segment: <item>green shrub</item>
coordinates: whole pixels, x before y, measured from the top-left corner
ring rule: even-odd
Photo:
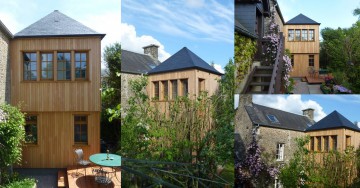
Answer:
[[[4,188],[31,188],[35,187],[36,183],[35,179],[26,178],[21,180],[15,181],[7,185],[6,184]]]

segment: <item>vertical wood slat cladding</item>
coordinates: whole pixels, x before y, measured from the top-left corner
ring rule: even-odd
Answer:
[[[319,35],[319,25],[285,25],[284,29],[285,43],[285,48],[290,50],[291,53],[318,53],[320,52]],[[315,41],[288,41],[288,30],[290,29],[295,29],[293,30],[300,29],[314,29]]]
[[[291,77],[299,77],[310,76],[309,73],[308,69],[309,65],[309,55],[314,55],[314,66],[317,71],[319,68],[319,54],[292,54],[294,57],[294,65],[293,69],[290,73]]]
[[[66,38],[14,39],[11,44],[11,68],[12,72],[11,77],[11,103],[16,104],[23,101],[23,111],[100,111],[100,82],[101,60],[101,55],[100,38],[93,37],[95,38]],[[72,51],[70,50],[81,51],[89,51],[88,55],[89,61],[89,81],[37,81],[35,82],[23,81],[22,62],[22,51],[45,51],[49,52],[58,51]]]
[[[38,113],[38,145],[27,145],[23,147],[23,157],[21,167],[28,168],[63,168],[75,164],[74,162],[75,156],[73,151],[77,148],[82,148],[84,152],[84,159],[88,160],[89,156],[100,151],[100,125],[100,112],[45,112],[41,113]],[[74,114],[84,114],[88,115],[88,145],[74,145],[74,119],[73,121]]]

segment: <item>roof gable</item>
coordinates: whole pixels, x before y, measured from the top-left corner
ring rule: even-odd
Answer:
[[[166,60],[162,63],[150,71],[149,72],[148,74],[154,74],[184,70],[191,69],[197,69],[219,75],[223,75],[191,51],[188,48],[184,47],[179,51]]]
[[[357,126],[335,110],[327,116],[312,126],[306,129],[306,131],[324,130],[331,129],[344,128],[349,129],[360,132],[360,130]]]
[[[304,132],[307,128],[315,123],[315,122],[311,120],[306,116],[295,114],[272,108],[256,104],[253,103],[253,104],[249,106],[245,106],[245,108],[253,124],[258,124],[259,126],[263,126],[281,129],[284,129]]]
[[[121,72],[127,73],[138,74],[146,74],[155,67],[161,63],[157,60],[148,55],[142,54],[137,53],[125,50],[120,50],[122,51],[121,56],[121,61],[122,59],[121,66]]]
[[[299,14],[299,15],[293,18],[284,24],[287,25],[320,25],[320,23],[318,23],[315,21],[302,14]]]
[[[77,21],[65,15],[56,9],[55,11],[51,13],[19,32],[14,35],[14,38],[42,37],[49,37],[70,36],[100,36],[102,39],[106,34],[100,34]]]

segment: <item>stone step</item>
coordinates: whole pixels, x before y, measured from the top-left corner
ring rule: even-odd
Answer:
[[[251,81],[250,86],[270,86],[270,82],[252,82]]]
[[[257,77],[270,77],[273,75],[271,74],[260,73],[256,73],[252,76]]]

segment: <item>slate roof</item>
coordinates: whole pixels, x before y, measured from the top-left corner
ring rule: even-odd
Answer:
[[[55,11],[51,13],[19,32],[14,35],[14,38],[42,37],[51,37],[74,36],[100,36],[102,39],[106,34],[101,34],[91,29],[77,21],[65,15],[56,9]]]
[[[121,72],[125,73],[138,74],[146,74],[155,67],[161,63],[157,59],[153,59],[150,55],[141,54],[125,50],[122,50],[121,57],[122,60],[121,65]]]
[[[154,74],[184,70],[191,69],[197,69],[215,74],[219,75],[223,75],[203,60],[191,51],[188,48],[184,47],[176,53],[159,65],[147,73],[150,75],[150,74]]]
[[[0,19],[0,30],[6,35],[10,38],[14,37],[13,36],[12,34],[8,29],[3,23]]]
[[[305,132],[307,128],[315,123],[313,120],[311,120],[306,116],[291,113],[276,109],[256,104],[253,103],[251,107],[251,105],[246,105],[245,108],[253,124],[259,124],[259,126],[263,126],[267,127],[283,129],[290,130]],[[280,122],[276,123],[271,122],[267,116],[268,115],[274,115],[277,119]]]
[[[312,126],[306,129],[306,131],[324,130],[331,129],[344,128],[360,132],[360,130],[357,126],[335,110],[327,116]]]
[[[299,15],[293,18],[284,24],[289,25],[320,25],[320,23],[318,23],[315,21],[302,14],[299,14]]]
[[[237,20],[235,20],[235,31],[240,33],[246,36],[251,38],[256,39],[258,38],[258,36],[250,32]]]

